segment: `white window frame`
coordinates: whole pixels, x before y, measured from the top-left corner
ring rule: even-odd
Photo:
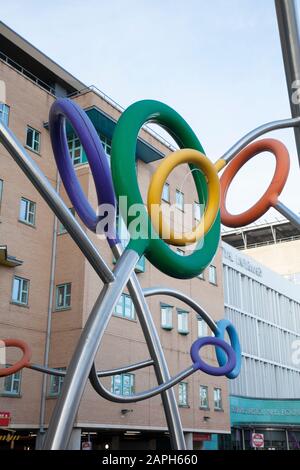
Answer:
[[[222,389],[220,388],[214,388],[214,409],[217,410],[221,410],[223,409],[222,398]]]
[[[40,153],[41,139],[41,132],[32,127],[28,125],[27,127],[26,138],[26,147],[31,149],[32,151],[36,153]],[[30,145],[28,142],[28,131],[32,131],[32,142]]]
[[[21,371],[18,371],[18,372],[2,378],[1,379],[0,396],[19,397],[21,394],[21,383],[22,375]],[[6,390],[6,386],[9,382],[10,384],[10,390]],[[17,391],[14,391],[14,386],[16,383],[18,387]],[[6,364],[5,366],[6,368],[11,367],[11,364]]]
[[[72,133],[67,139],[68,147],[71,159],[74,166],[79,165],[83,163],[83,147],[79,138],[76,133]],[[75,152],[80,149],[80,154],[79,156],[75,156]]]
[[[9,125],[9,121],[10,107],[6,104],[1,102],[0,105],[0,121],[4,123],[7,127]]]
[[[181,191],[177,189],[176,188],[176,193],[175,197],[176,207],[182,211],[183,213],[184,211],[184,193]],[[180,201],[179,201],[178,197],[179,198],[180,196]]]
[[[55,296],[55,308],[57,311],[61,310],[70,309],[71,307],[71,299],[72,285],[69,281],[68,283],[63,283],[56,285]],[[59,305],[58,300],[59,300],[60,290],[62,287],[63,289],[63,295],[62,293],[63,301],[63,305]],[[69,291],[68,293],[68,289],[69,287]]]
[[[20,221],[27,224],[28,225],[35,226],[36,218],[36,203],[24,197],[21,197],[20,203],[19,216],[19,221]]]
[[[209,409],[209,397],[208,386],[204,385],[200,385],[199,390],[199,394],[200,406],[199,404],[200,409]],[[204,399],[206,402],[206,404],[203,404]],[[204,392],[205,392],[205,396],[201,393]]]
[[[216,266],[211,264],[209,267],[209,283],[215,285],[217,285],[217,271]]]
[[[188,382],[181,381],[183,382],[179,382],[178,387],[178,405],[181,407],[188,407],[189,405],[188,383]]]
[[[62,387],[64,380],[64,376],[60,376],[50,375],[49,393],[48,394],[49,397],[57,397],[60,395]],[[55,367],[57,368],[53,368],[56,370],[66,371],[66,367]],[[58,389],[57,391],[53,391],[54,385],[55,385],[54,381],[56,380],[58,381],[57,388]]]
[[[135,374],[129,373],[125,373],[121,374],[117,374],[111,377],[111,390],[113,394],[120,395],[129,396],[135,393]],[[127,393],[128,387],[124,382],[124,378],[125,379],[129,378],[129,393]],[[117,380],[118,382],[119,387],[117,389]]]
[[[166,182],[163,187],[162,194],[162,200],[165,202],[170,203],[170,185]]]
[[[19,276],[14,276],[13,279],[12,288],[11,301],[15,304],[23,305],[27,306],[28,305],[29,293],[29,288],[30,282],[29,280]],[[18,292],[16,297],[14,297],[14,293],[16,288],[17,288]],[[19,282],[18,283],[18,287],[16,287],[15,286],[15,281]],[[25,296],[25,300],[23,302],[23,295]],[[26,288],[23,288],[25,284]]]
[[[198,202],[194,201],[193,207],[194,211],[194,219],[198,222],[200,222],[201,218],[201,204]]]
[[[199,338],[203,337],[208,336],[208,326],[206,322],[199,316],[197,318],[197,330],[198,338]]]
[[[120,318],[124,318],[130,320],[135,320],[135,311],[133,303],[131,298],[128,294],[124,293],[122,293],[115,307],[113,315]],[[130,299],[130,307],[131,311],[130,312],[130,316],[126,315],[126,305],[129,301]],[[118,312],[119,309],[121,309],[121,313]]]
[[[160,304],[161,318],[161,327],[164,329],[170,330],[173,329],[173,306],[166,304]]]
[[[177,309],[177,313],[178,329],[178,333],[183,334],[188,334],[189,332],[189,323],[188,325],[189,312],[183,309]]]

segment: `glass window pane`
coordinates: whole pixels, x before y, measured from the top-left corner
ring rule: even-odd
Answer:
[[[217,284],[217,278],[216,271],[216,267],[212,265],[210,265],[209,270],[209,282],[213,284]]]
[[[30,147],[32,147],[33,143],[33,130],[31,128],[27,128],[27,132],[26,145]]]
[[[170,200],[169,184],[167,183],[165,183],[163,187],[162,195],[162,199],[167,202],[171,201]]]

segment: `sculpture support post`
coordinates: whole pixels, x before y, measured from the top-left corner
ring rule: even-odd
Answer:
[[[275,0],[275,4],[278,24],[283,58],[287,85],[292,117],[300,117],[300,91],[298,92],[300,88],[300,54],[299,31],[299,24],[296,11],[296,0]],[[300,128],[295,126],[294,131],[299,162],[300,165]]]

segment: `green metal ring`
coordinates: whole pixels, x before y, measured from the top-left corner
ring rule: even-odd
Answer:
[[[186,121],[174,110],[161,102],[152,100],[142,100],[131,105],[122,114],[116,126],[112,141],[111,160],[111,166],[113,181],[117,199],[121,196],[127,196],[128,209],[138,203],[142,208],[139,214],[140,225],[139,238],[133,239],[133,233],[127,248],[137,252],[140,256],[144,254],[151,263],[162,272],[172,277],[183,279],[188,279],[197,276],[206,268],[213,258],[218,247],[220,236],[220,215],[219,211],[212,227],[198,244],[202,248],[196,248],[192,254],[187,256],[182,256],[173,251],[158,235],[155,231],[147,212],[139,189],[136,171],[136,147],[138,135],[141,127],[148,122],[159,124],[170,134],[181,148],[191,148],[205,153],[198,139]],[[205,203],[207,199],[207,184],[204,176],[198,170],[192,173],[195,182],[200,203]],[[123,213],[122,207],[120,207],[121,214],[127,221],[128,230],[131,224],[136,216]],[[191,170],[195,167],[190,165]]]

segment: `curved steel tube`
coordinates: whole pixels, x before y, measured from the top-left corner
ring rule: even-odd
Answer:
[[[127,373],[132,371],[137,370],[151,366],[155,363],[150,359],[148,360],[142,361],[138,363],[133,364],[114,369],[105,370],[96,372],[98,377],[105,377],[114,375],[118,374]],[[43,366],[38,364],[31,364],[28,368],[54,376],[65,377],[66,373],[66,370],[60,370],[48,367]]]
[[[172,378],[168,379],[166,382],[146,391],[131,395],[127,396],[121,395],[117,395],[113,393],[108,391],[101,383],[98,379],[96,371],[94,366],[93,366],[89,376],[91,384],[97,393],[104,398],[114,402],[121,403],[131,403],[141,401],[153,397],[166,391],[178,383],[192,374],[198,370],[191,366],[181,372]]]
[[[265,133],[280,129],[294,127],[300,127],[300,116],[295,118],[291,118],[274,121],[264,124],[254,129],[248,133],[240,139],[225,153],[220,158],[220,160],[224,160],[227,164],[246,146],[254,140]]]
[[[187,295],[181,292],[171,288],[163,287],[154,287],[143,289],[143,292],[146,298],[153,295],[164,295],[174,297],[190,306],[196,313],[200,315],[202,319],[206,322],[214,334],[217,332],[218,328],[215,322],[212,318],[203,308]]]

